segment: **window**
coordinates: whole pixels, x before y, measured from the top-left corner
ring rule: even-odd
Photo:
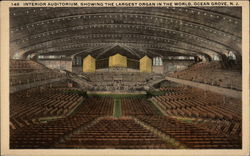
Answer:
[[[39,55],[38,58],[41,59],[39,58],[44,58],[44,55]]]
[[[50,60],[51,59],[56,57],[53,55],[49,55]]]
[[[28,59],[30,60],[31,56],[32,55],[28,55],[27,58]]]
[[[19,59],[20,58],[19,53],[16,53],[13,57],[13,59]]]
[[[153,60],[153,66],[162,66],[163,64],[162,58],[160,57],[154,57]]]
[[[82,65],[81,62],[81,57],[74,57],[73,62],[74,67],[75,66],[79,66]]]
[[[180,56],[179,55],[178,60],[184,60],[186,58],[184,56]]]
[[[207,61],[206,57],[202,55],[199,55],[199,58],[203,61]]]
[[[194,60],[194,58],[195,57],[191,56],[190,55],[189,60]]]
[[[236,60],[236,58],[235,54],[231,51],[229,51],[228,58],[230,60]]]
[[[76,65],[82,65],[82,58],[80,57],[76,57]]]
[[[220,59],[218,55],[214,55],[212,59],[215,61],[219,61]]]
[[[192,56],[169,56],[164,59],[173,60],[192,60],[196,59]]]

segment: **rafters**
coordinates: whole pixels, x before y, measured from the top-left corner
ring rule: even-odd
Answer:
[[[139,57],[144,53],[147,54],[164,56],[168,53],[175,52],[182,54],[193,55],[203,55],[211,57],[215,55],[224,55],[228,49],[233,51],[241,56],[241,19],[238,8],[232,10],[238,15],[226,14],[229,10],[222,11],[208,8],[169,8],[102,8],[98,9],[88,8],[62,8],[46,9],[36,8],[29,10],[22,8],[13,8],[10,12],[11,35],[10,40],[11,48],[11,57],[21,50],[24,54],[35,53],[40,54],[67,53],[70,55],[81,52],[83,48],[89,49],[88,53],[95,53],[98,58],[117,45],[118,45],[134,56]],[[18,20],[24,16],[29,18],[23,20]],[[35,12],[35,14],[31,16],[31,12]],[[136,47],[136,45],[143,46],[144,47]],[[99,51],[91,49],[99,49]],[[49,14],[53,11],[53,14]]]

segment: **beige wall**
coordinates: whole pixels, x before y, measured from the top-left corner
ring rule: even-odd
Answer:
[[[164,59],[163,64],[164,68],[163,66],[164,73],[168,73],[178,71],[183,70],[187,68],[189,68],[187,67],[195,62],[191,61],[182,61],[172,60],[174,61],[170,60],[165,60]]]
[[[72,71],[72,61],[70,60],[38,60],[39,63],[43,64],[47,67],[53,69],[58,69]]]
[[[72,72],[77,73],[81,73],[83,69],[82,70],[82,66],[73,66],[72,68]]]
[[[164,66],[153,66],[152,69],[153,73],[157,73],[162,74],[164,73]]]

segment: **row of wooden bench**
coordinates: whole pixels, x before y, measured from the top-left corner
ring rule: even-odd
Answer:
[[[196,126],[204,128],[209,131],[212,131],[218,134],[222,134],[226,135],[230,137],[241,137],[242,135],[242,123],[240,121],[236,122],[224,120],[197,120],[199,121],[195,121],[194,123]]]
[[[83,125],[87,124],[91,122],[98,117],[96,116],[92,116],[74,115],[76,116],[60,119],[55,121],[51,121],[47,123],[34,124],[30,126],[22,128],[22,129],[11,130],[10,137],[10,148],[13,149],[31,149],[36,148],[40,149],[47,148],[54,148],[55,146],[54,144],[58,143],[64,136],[69,134]]]
[[[32,69],[39,69],[45,67],[43,66],[42,65],[35,62],[31,60],[22,60],[14,59],[10,59],[10,68],[13,69],[29,69],[27,68]]]
[[[57,71],[52,70],[36,62],[29,60],[10,60],[10,86],[14,86],[28,84],[36,82],[59,78],[61,77],[65,77],[65,75]]]
[[[175,72],[175,73],[169,75],[169,76],[182,79],[204,83],[211,85],[219,86],[232,89],[241,90],[242,90],[241,79],[242,76],[241,71],[232,71],[224,69],[222,69],[221,65],[217,62],[212,62],[208,63],[206,62],[207,63],[202,63],[196,64],[184,70]]]
[[[113,115],[113,111],[114,101],[112,98],[89,98],[85,100],[82,107],[80,108],[79,108],[82,114],[85,115],[102,115],[111,116]]]
[[[15,129],[27,124],[24,121],[41,118],[42,117],[46,117],[63,116],[67,115],[73,111],[84,99],[84,98],[76,93],[72,92],[68,92],[62,91],[58,91],[61,89],[57,88],[57,93],[54,92],[54,89],[49,89],[49,88],[41,90],[41,89],[32,88],[25,91],[17,92],[13,94],[10,95],[10,108],[11,128]]]
[[[23,116],[30,117],[36,117],[57,116],[64,115],[73,110],[82,100],[83,102],[83,98],[77,95],[72,95],[71,98],[67,98],[70,96],[66,95],[65,94],[65,98],[62,102],[62,100],[53,99],[41,98],[18,99],[15,99],[19,101],[14,101],[11,105],[11,113],[10,117],[25,117]]]
[[[202,148],[202,149],[206,148],[210,149],[215,148],[224,148],[228,149],[229,148],[236,149],[241,148],[241,139],[239,138],[236,139],[214,133],[212,132],[206,131],[190,123],[185,123],[170,117],[162,116],[137,116],[138,119],[157,129],[162,132],[171,137],[190,148]]]
[[[36,82],[49,80],[58,78],[65,77],[63,74],[52,71],[45,71],[41,73],[34,73],[34,72],[32,73],[23,75],[23,74],[15,76],[13,75],[11,75],[10,80],[10,86],[14,86],[26,84],[34,83]]]
[[[241,102],[238,100],[234,100],[237,104],[238,108],[233,107],[232,108],[230,103],[226,103],[229,101],[223,101],[224,97],[220,95],[207,92],[205,93],[193,91],[190,90],[192,89],[186,89],[186,92],[180,91],[180,93],[179,94],[177,90],[175,93],[168,94],[167,92],[165,96],[156,96],[152,98],[152,101],[162,109],[166,114],[174,116],[190,117],[197,118],[204,118],[219,119],[236,120],[240,121],[241,119]],[[229,99],[230,102],[233,99]]]
[[[122,113],[124,116],[129,115],[151,115],[156,114],[156,111],[151,103],[150,104],[147,100],[139,98],[122,98],[121,103]]]
[[[104,118],[92,126],[85,129],[83,129],[72,135],[64,142],[59,145],[60,148],[76,148],[80,146],[82,148],[105,148],[114,148],[112,149],[118,148],[122,148],[129,149],[132,145],[134,149],[135,148],[141,148],[139,149],[148,148],[166,148],[172,145],[168,145],[157,136],[153,134],[149,131],[145,129],[140,125],[136,123],[133,119],[122,118],[118,119],[108,118]]]

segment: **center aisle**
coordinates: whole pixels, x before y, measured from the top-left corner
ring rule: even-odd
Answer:
[[[118,118],[122,116],[121,103],[121,99],[114,99],[114,107],[113,116],[116,118]]]

